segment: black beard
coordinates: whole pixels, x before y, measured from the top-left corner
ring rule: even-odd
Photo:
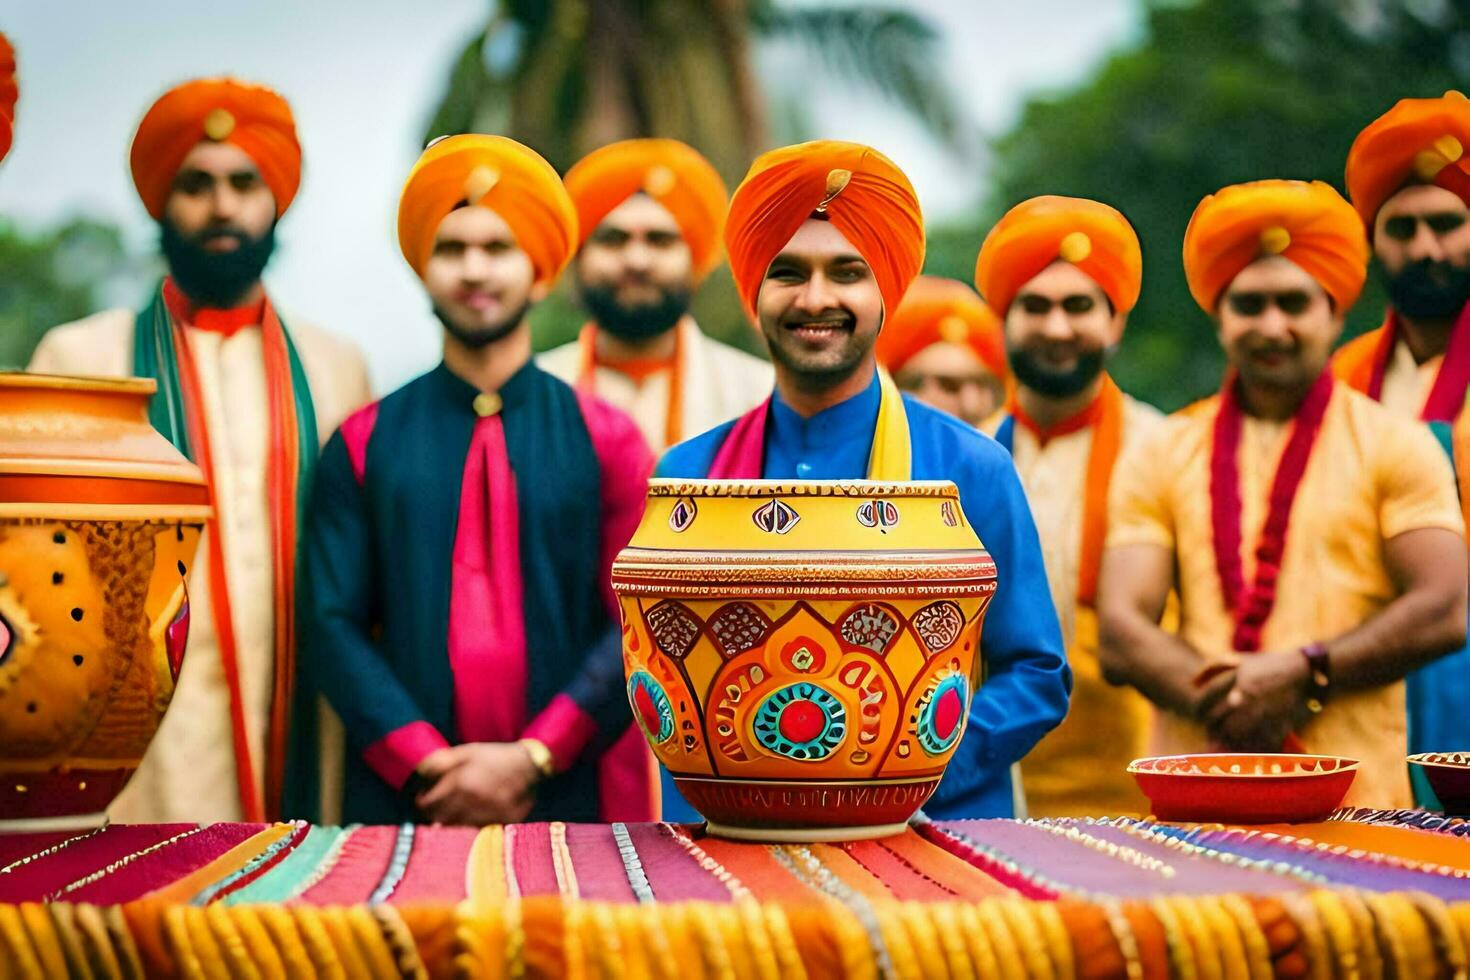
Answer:
[[[448,333],[458,342],[469,349],[476,350],[482,349],[508,336],[521,325],[530,307],[531,302],[527,301],[510,315],[499,322],[488,326],[467,329],[454,322],[452,318],[435,303],[433,312]]]
[[[212,228],[192,236],[185,236],[164,220],[160,225],[160,246],[174,281],[185,295],[198,306],[217,309],[227,309],[237,305],[259,281],[275,247],[274,224],[259,238],[252,237],[234,228]],[[239,246],[232,251],[220,253],[206,250],[202,245],[218,237],[232,238]]]
[[[1012,372],[1020,384],[1046,397],[1057,398],[1067,398],[1081,393],[1096,380],[1103,370],[1108,356],[1107,348],[1096,349],[1077,354],[1077,364],[1069,371],[1059,372],[1043,366],[1029,349],[1018,347],[1008,347],[1007,353]]]
[[[1387,288],[1393,308],[1412,319],[1436,320],[1456,317],[1470,299],[1470,266],[1460,267],[1447,262],[1422,259],[1408,264],[1397,274],[1388,277]]]
[[[693,292],[687,286],[660,290],[660,299],[653,303],[629,307],[619,302],[614,287],[582,285],[581,298],[593,319],[599,327],[620,338],[632,341],[645,340],[662,334],[674,327],[689,310]]]

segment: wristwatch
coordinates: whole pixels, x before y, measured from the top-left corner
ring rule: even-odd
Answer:
[[[1304,704],[1312,714],[1318,714],[1322,711],[1330,690],[1331,682],[1330,660],[1327,647],[1318,641],[1301,647],[1300,652],[1307,662],[1311,687]]]
[[[553,777],[556,773],[556,767],[554,758],[550,750],[545,743],[535,738],[526,737],[518,740],[518,744],[525,748],[533,764],[543,779]]]

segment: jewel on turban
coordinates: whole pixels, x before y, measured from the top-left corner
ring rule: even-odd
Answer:
[[[1213,315],[1223,292],[1241,271],[1260,258],[1281,255],[1311,275],[1334,300],[1338,312],[1344,312],[1356,301],[1364,284],[1369,251],[1362,224],[1352,206],[1329,185],[1321,181],[1265,180],[1230,186],[1204,199],[1197,207],[1186,230],[1182,249],[1186,276],[1193,297],[1202,308]]]
[[[1069,262],[1093,279],[1110,299],[1116,313],[1127,313],[1136,304],[1141,288],[1142,269],[1141,248],[1136,234],[1126,218],[1114,208],[1093,200],[1056,196],[1041,196],[1024,201],[1007,212],[985,237],[976,263],[975,284],[993,310],[1003,318],[1020,290],[1056,260]]]
[[[968,347],[993,374],[1004,382],[1009,374],[1000,320],[972,289],[958,280],[922,275],[914,280],[895,312],[881,328],[875,349],[879,363],[896,375],[911,358],[935,343],[946,342]]]
[[[728,198],[727,188],[711,164],[692,147],[673,139],[633,139],[610,144],[588,154],[567,172],[564,183],[577,209],[581,246],[608,214],[636,193],[643,192],[670,211],[690,249],[696,277],[702,279],[720,260],[720,240]]]
[[[1447,187],[1470,203],[1470,100],[1456,90],[1436,99],[1403,99],[1364,129],[1356,138],[1348,154],[1345,183],[1353,205],[1371,234],[1379,210],[1388,199],[1409,183],[1434,184]]]
[[[289,104],[275,90],[230,78],[193,79],[170,90],[154,103],[141,121],[132,144],[130,160],[134,184],[149,214],[160,220],[179,168],[190,151],[200,142],[225,142],[236,146],[251,157],[274,196],[278,219],[287,210],[300,187],[301,153]]]
[[[0,32],[0,161],[6,156],[12,144],[15,110],[18,94],[16,64],[14,49],[5,35]]]
[[[915,192],[902,170],[876,150],[859,144],[837,141],[814,141],[773,150],[758,157],[733,195],[725,229],[725,243],[735,283],[746,312],[755,320],[757,296],[771,262],[790,241],[802,224],[815,213],[823,215],[851,242],[871,268],[887,311],[895,311],[907,287],[922,267],[925,248],[922,216]]]
[[[399,244],[407,262],[421,278],[441,223],[448,214],[462,206],[482,206],[493,210],[512,228],[519,246],[531,259],[538,284],[555,281],[577,246],[577,212],[558,174],[539,154],[522,144],[502,136],[467,134],[440,138],[429,145],[410,171],[401,195],[398,217]]]

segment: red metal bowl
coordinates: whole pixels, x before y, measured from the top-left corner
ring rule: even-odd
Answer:
[[[1412,766],[1420,768],[1434,793],[1440,801],[1447,815],[1470,817],[1470,752],[1448,752],[1444,753],[1425,753],[1409,756],[1407,762]]]
[[[1153,815],[1162,821],[1246,824],[1315,822],[1326,819],[1340,804],[1355,777],[1359,762],[1353,759],[1318,755],[1286,754],[1205,754],[1156,757],[1136,760],[1127,768],[1151,803]]]

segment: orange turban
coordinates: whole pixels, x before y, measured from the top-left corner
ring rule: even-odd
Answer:
[[[992,308],[1003,318],[1020,289],[1058,259],[1071,263],[1095,281],[1111,301],[1116,312],[1127,313],[1136,304],[1141,288],[1142,268],[1141,249],[1137,235],[1125,217],[1114,208],[1092,200],[1057,196],[1041,196],[1024,201],[1008,211],[986,236],[978,256],[975,274],[976,286]]]
[[[18,95],[14,49],[5,35],[0,32],[0,161],[6,156],[12,144],[15,106]]]
[[[673,139],[633,139],[610,144],[588,154],[566,173],[565,184],[578,212],[581,246],[609,213],[638,191],[648,194],[672,214],[691,250],[695,275],[702,279],[720,261],[719,245],[728,198],[727,188],[711,164],[692,147]]]
[[[130,160],[134,183],[146,208],[155,219],[161,219],[178,170],[188,153],[202,141],[228,142],[250,155],[275,198],[277,217],[283,215],[295,197],[300,183],[301,153],[289,104],[275,90],[230,78],[213,78],[186,82],[168,91],[150,108],[140,124],[133,141]]]
[[[969,347],[993,375],[1004,381],[1009,374],[1001,321],[970,287],[953,279],[923,275],[915,279],[894,314],[880,331],[876,346],[877,361],[895,374],[916,354],[937,342],[949,342]]]
[[[465,204],[487,207],[499,215],[513,230],[519,246],[531,259],[538,283],[555,281],[576,248],[578,224],[575,208],[555,170],[538,153],[508,137],[468,134],[445,137],[431,143],[414,165],[404,185],[399,207],[398,230],[400,247],[408,263],[421,278],[440,224],[449,213]]]
[[[1206,198],[1198,205],[1184,234],[1183,257],[1186,276],[1194,300],[1209,313],[1215,313],[1221,294],[1242,270],[1263,256],[1282,255],[1312,276],[1335,301],[1337,311],[1346,311],[1357,300],[1365,280],[1369,251],[1362,224],[1352,207],[1329,185],[1321,181],[1265,180],[1230,186]]]
[[[895,311],[906,289],[922,267],[925,249],[922,214],[910,181],[894,163],[871,147],[841,141],[814,141],[769,151],[757,158],[732,198],[725,230],[725,242],[736,287],[747,313],[755,319],[757,295],[770,264],[814,211],[822,210],[833,225],[854,245],[871,268],[883,298],[885,311]]]
[[[1380,207],[1410,181],[1447,186],[1465,198],[1465,165],[1470,162],[1470,100],[1455,90],[1437,99],[1401,99],[1395,106],[1370,124],[1356,138],[1347,156],[1346,183],[1350,199],[1371,234]]]

